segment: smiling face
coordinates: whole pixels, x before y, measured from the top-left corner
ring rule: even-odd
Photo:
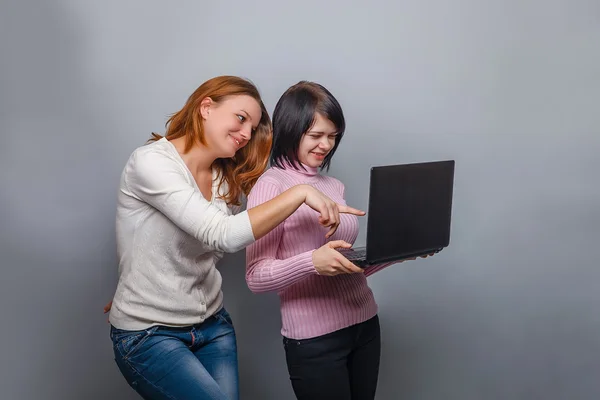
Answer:
[[[262,113],[259,103],[252,97],[247,95],[238,95],[228,97],[218,103],[209,98],[202,99],[200,110],[203,120],[204,132],[204,136],[207,146],[214,154],[218,158],[230,158],[234,156],[236,152],[248,143],[260,121]]]
[[[341,106],[335,97],[323,86],[315,82],[301,81],[286,90],[277,102],[273,114],[273,145],[271,155],[272,165],[283,168],[290,164],[296,168],[301,168],[300,163],[313,168],[328,169],[332,158],[345,132],[345,120]]]
[[[314,168],[320,167],[326,157],[333,148],[335,144],[337,134],[337,130],[335,126],[331,121],[320,114],[316,112],[314,123],[308,131],[303,135],[298,148],[298,160],[305,165]]]

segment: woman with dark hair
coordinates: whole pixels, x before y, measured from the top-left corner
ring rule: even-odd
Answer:
[[[256,86],[247,80],[231,76],[222,76],[205,81],[189,98],[184,107],[169,119],[165,138],[154,133],[149,144],[137,148],[129,158],[121,176],[117,207],[116,230],[119,280],[110,310],[111,335],[116,363],[129,384],[145,399],[238,399],[238,365],[235,333],[230,316],[224,308],[220,274],[215,265],[225,252],[236,252],[268,233],[303,204],[316,211],[315,220],[331,234],[337,230],[340,213],[365,213],[336,203],[310,185],[294,185],[260,206],[235,214],[233,209],[240,204],[240,195],[246,196],[266,167],[272,139],[271,123]]]
[[[340,215],[340,224],[336,233],[329,238],[325,238],[323,229],[316,221],[314,211],[302,205],[284,222],[247,248],[246,282],[253,292],[276,291],[280,297],[283,341],[290,378],[297,398],[303,400],[341,400],[374,399],[377,384],[380,355],[380,329],[375,298],[365,278],[391,264],[377,265],[364,270],[354,265],[339,253],[335,248],[350,248],[359,233],[357,216]],[[318,170],[328,168],[345,132],[345,121],[341,106],[329,91],[317,83],[302,81],[288,89],[278,101],[273,114],[273,128],[274,140],[271,155],[272,167],[261,176],[248,197],[248,210],[264,204],[295,185],[308,184],[318,189],[340,204],[344,204],[344,186],[338,179],[320,174]]]

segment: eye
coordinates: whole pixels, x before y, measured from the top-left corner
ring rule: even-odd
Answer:
[[[246,117],[242,115],[238,114],[237,115],[237,116],[240,122],[243,123],[246,121]]]

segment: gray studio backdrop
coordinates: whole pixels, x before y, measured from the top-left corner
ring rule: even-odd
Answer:
[[[349,204],[363,208],[367,205],[368,170],[373,165],[453,158],[457,161],[451,246],[432,258],[393,266],[369,279],[381,308],[383,351],[378,399],[443,400],[568,400],[600,398],[600,276],[597,252],[600,235],[599,187],[600,5],[592,0],[386,1],[361,2],[309,0],[295,4],[273,0],[252,2],[64,1],[3,1],[0,10],[0,302],[2,306],[0,398],[6,400],[136,399],[114,364],[102,305],[111,298],[116,282],[114,223],[116,191],[120,172],[130,152],[148,138],[151,131],[162,132],[168,114],[180,108],[188,95],[203,81],[218,74],[235,74],[250,78],[258,85],[271,112],[282,91],[303,78],[324,83],[340,100],[347,116],[347,133],[329,172],[346,183]],[[242,399],[292,400],[279,333],[280,321],[276,294],[254,295],[245,287],[243,251],[222,262],[226,303],[238,328]],[[357,244],[364,244],[365,220]]]

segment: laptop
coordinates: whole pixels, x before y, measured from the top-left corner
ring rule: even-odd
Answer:
[[[455,160],[446,160],[398,165],[379,166],[371,168],[367,225],[366,246],[349,249],[337,249],[350,261],[362,268],[381,263],[399,261],[439,252],[449,245],[450,236]]]

